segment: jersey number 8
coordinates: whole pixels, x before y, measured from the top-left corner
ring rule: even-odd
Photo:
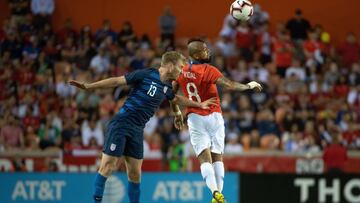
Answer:
[[[193,101],[194,101],[193,98],[194,96],[196,99],[196,101],[200,103],[201,101],[201,99],[198,93],[198,91],[196,85],[193,83],[187,83],[186,87],[188,94],[189,99]]]

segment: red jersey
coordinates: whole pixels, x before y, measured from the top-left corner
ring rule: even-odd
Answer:
[[[183,69],[182,73],[177,80],[177,82],[182,90],[185,96],[194,101],[202,102],[211,98],[215,97],[217,98],[216,105],[210,106],[210,109],[206,109],[187,107],[187,113],[194,113],[205,116],[210,114],[214,112],[218,112],[221,113],[220,101],[217,89],[216,84],[215,84],[218,78],[222,77],[222,73],[215,67],[208,64],[187,64]]]
[[[273,47],[275,55],[275,63],[277,67],[280,67],[285,68],[291,66],[293,58],[292,50],[294,49],[293,45],[289,42],[284,42],[279,40],[274,42]]]

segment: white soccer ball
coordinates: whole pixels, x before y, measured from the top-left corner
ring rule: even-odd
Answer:
[[[250,19],[250,18],[253,14],[253,7],[251,2],[247,0],[235,0],[231,5],[230,9],[230,13],[233,17],[234,18],[241,21],[246,21]]]

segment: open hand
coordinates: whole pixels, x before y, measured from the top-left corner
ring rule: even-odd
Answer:
[[[68,81],[69,84],[78,88],[86,90],[87,88],[85,83],[84,82],[74,81],[76,80],[72,80]]]
[[[200,108],[205,109],[209,109],[211,105],[215,105],[217,104],[216,100],[217,102],[217,98],[215,97],[213,97],[205,101],[200,103]]]
[[[184,126],[183,117],[182,115],[176,115],[174,119],[174,123],[175,127],[177,130],[181,130]]]

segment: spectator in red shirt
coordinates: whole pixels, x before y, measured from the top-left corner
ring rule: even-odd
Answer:
[[[46,41],[46,45],[44,46],[42,50],[43,50],[43,51],[46,55],[48,57],[51,59],[54,59],[58,53],[58,49],[55,46],[55,40],[54,38],[50,38],[50,39]]]
[[[325,148],[323,155],[323,159],[326,167],[326,171],[329,173],[339,173],[343,172],[345,162],[346,162],[347,158],[348,160],[346,148],[340,144],[340,138],[338,134],[332,136],[332,144],[331,144]]]
[[[360,59],[360,46],[358,42],[354,33],[349,33],[347,36],[346,41],[342,44],[339,46],[338,51],[342,59],[342,62],[344,66],[350,68],[352,64],[358,62]]]
[[[35,83],[36,75],[34,70],[32,68],[30,63],[29,65],[29,62],[24,61],[22,65],[15,63],[16,69],[14,77],[15,81],[17,81],[19,85],[30,86],[34,84]]]
[[[306,62],[307,66],[311,66],[313,64],[319,65],[324,63],[324,59],[322,55],[324,49],[324,45],[319,41],[319,37],[317,32],[313,29],[311,29],[308,34],[309,37],[310,38],[303,43],[303,48],[306,59]]]
[[[237,46],[240,50],[240,56],[247,61],[247,62],[252,61],[253,55],[253,51],[252,53],[253,48],[254,36],[251,29],[249,27],[246,22],[242,22],[238,27],[236,31],[236,44]]]
[[[291,41],[290,40],[288,33],[285,31],[281,31],[278,36],[278,38],[274,43],[273,47],[274,51],[274,56],[273,56],[277,69],[277,74],[284,78],[287,68],[291,66],[292,65],[293,57],[294,47]]]
[[[36,116],[33,115],[33,111],[32,108],[27,108],[26,114],[24,118],[23,117],[22,122],[25,128],[30,127],[30,125],[33,129],[37,130],[39,128],[40,124],[40,118]]]
[[[69,37],[65,39],[65,43],[61,46],[61,57],[63,60],[68,62],[71,63],[75,62],[77,57],[78,57],[78,51],[76,44],[73,37]]]
[[[333,89],[334,95],[335,96],[339,98],[339,97],[343,98],[347,97],[348,94],[350,89],[349,88],[348,84],[347,86],[347,81],[345,76],[342,75],[338,80],[336,84],[335,84]]]
[[[75,38],[77,37],[77,33],[73,27],[72,20],[71,18],[67,18],[65,21],[64,26],[62,29],[57,32],[57,37],[60,43],[64,43],[66,39],[70,37],[71,38]]]

